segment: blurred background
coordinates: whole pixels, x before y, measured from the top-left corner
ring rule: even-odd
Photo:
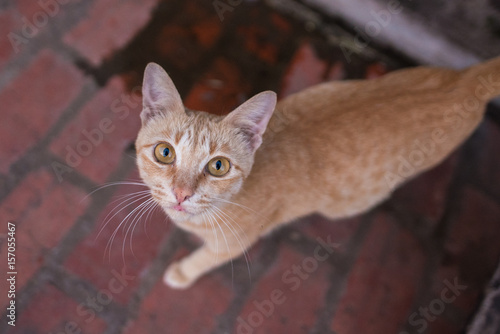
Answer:
[[[134,140],[140,126],[140,86],[145,65],[153,60],[163,66],[173,79],[188,108],[224,114],[254,94],[270,88],[282,97],[323,81],[375,78],[397,69],[425,64],[461,68],[500,55],[500,0],[413,1],[409,0],[275,0],[257,1],[229,0],[67,0],[11,1],[0,1],[0,103],[3,119],[0,123],[0,268],[3,273],[15,272],[15,299],[12,295],[11,281],[1,280],[0,302],[2,309],[1,333],[236,333],[407,334],[499,333],[500,272],[495,273],[500,255],[500,104],[490,103],[485,120],[471,138],[441,165],[402,186],[391,199],[362,216],[332,222],[316,215],[305,217],[263,239],[250,252],[250,273],[243,258],[206,275],[188,291],[171,290],[160,281],[168,263],[191,252],[200,242],[174,227],[161,211],[134,213],[138,198],[129,195],[145,189],[133,183],[139,179],[134,156]],[[328,241],[339,244],[325,262],[314,262],[314,251]],[[15,263],[8,261],[8,237],[15,237]],[[14,299],[16,311],[14,328],[9,307]]]

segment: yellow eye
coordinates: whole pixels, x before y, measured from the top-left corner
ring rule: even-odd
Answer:
[[[216,157],[209,161],[208,166],[207,164],[207,169],[210,174],[214,176],[222,176],[228,173],[230,169],[231,165],[228,159],[221,157]]]
[[[171,145],[167,143],[160,143],[156,145],[154,152],[156,159],[161,163],[166,164],[170,164],[174,162],[175,158],[175,151]]]

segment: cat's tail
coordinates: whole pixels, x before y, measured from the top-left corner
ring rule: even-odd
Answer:
[[[467,80],[468,83],[474,91],[474,93],[477,97],[486,102],[500,95],[500,57],[497,57],[468,68],[463,71],[463,75]]]

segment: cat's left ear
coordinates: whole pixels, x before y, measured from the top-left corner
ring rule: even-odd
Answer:
[[[155,116],[172,112],[184,112],[183,104],[179,94],[174,84],[164,69],[159,65],[155,63],[149,63],[145,70],[142,89],[143,101],[143,109],[140,116],[143,124],[145,123]]]
[[[262,142],[262,137],[276,106],[277,98],[275,93],[271,91],[263,91],[245,102],[227,116],[225,117],[224,122],[238,128],[246,135],[252,151],[256,151]]]

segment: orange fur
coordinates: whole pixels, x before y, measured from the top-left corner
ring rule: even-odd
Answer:
[[[258,149],[249,149],[248,143],[237,129],[223,117],[199,112],[165,109],[147,114],[153,107],[145,105],[142,128],[137,139],[138,163],[142,177],[160,203],[178,226],[201,237],[206,243],[191,255],[170,266],[165,275],[166,284],[184,289],[209,270],[240,255],[264,234],[298,217],[317,212],[333,219],[362,213],[388,197],[395,188],[410,178],[438,164],[465,140],[481,122],[487,102],[500,94],[500,57],[462,71],[425,67],[396,71],[378,79],[323,83],[287,97],[277,104]],[[171,181],[180,179],[199,196],[192,199],[192,215],[173,211],[169,208]],[[160,166],[151,159],[152,145],[162,140],[179,143],[179,167]],[[215,178],[203,174],[202,163],[215,154],[227,157],[234,165],[227,177]],[[156,76],[163,77],[167,102],[163,104],[179,109],[178,95],[165,73],[156,68]],[[272,104],[271,93],[262,93],[240,107],[249,113]],[[259,137],[252,141],[258,148]],[[184,135],[190,137],[182,144]],[[250,124],[246,131],[254,131]]]

